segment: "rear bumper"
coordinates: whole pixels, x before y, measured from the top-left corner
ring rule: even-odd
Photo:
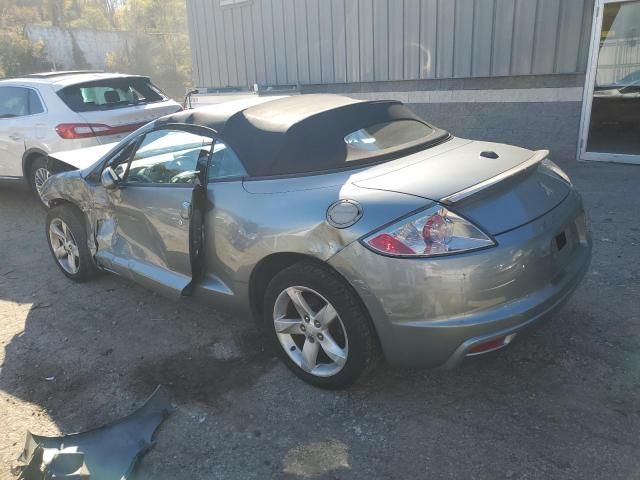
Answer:
[[[587,232],[581,199],[574,190],[566,199],[551,212],[533,222],[497,237],[498,245],[493,248],[468,254],[428,259],[399,259],[379,256],[356,241],[329,261],[357,290],[368,309],[377,331],[385,355],[389,363],[402,366],[454,367],[460,363],[474,346],[501,336],[519,334],[549,316],[569,298],[587,271],[591,256],[591,242]],[[555,238],[564,232],[568,241],[559,249]]]
[[[551,318],[552,314],[559,310],[571,296],[588,270],[591,256],[589,251],[588,257],[579,270],[575,272],[575,276],[567,278],[567,282],[552,292],[549,296],[540,295],[535,307],[516,312],[512,315],[511,319],[520,322],[513,326],[505,329],[495,330],[498,326],[489,321],[485,322],[487,333],[468,339],[462,343],[442,366],[445,370],[456,367],[466,358],[473,355],[469,352],[474,346],[479,345],[497,338],[508,337],[510,343],[512,339]],[[494,321],[500,321],[497,317]]]

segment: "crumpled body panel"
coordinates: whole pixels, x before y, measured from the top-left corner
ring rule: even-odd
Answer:
[[[115,220],[107,192],[101,185],[90,185],[78,171],[72,171],[59,174],[51,178],[45,185],[42,197],[52,205],[61,201],[66,201],[75,205],[87,215],[87,236],[89,249],[94,254],[100,249],[110,249],[114,240],[113,235],[115,231]]]

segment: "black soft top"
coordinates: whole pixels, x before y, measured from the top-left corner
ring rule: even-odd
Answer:
[[[205,126],[218,132],[225,143],[235,151],[251,177],[318,172],[374,161],[437,141],[447,135],[444,131],[434,128],[432,134],[418,142],[388,151],[367,153],[354,158],[347,158],[347,146],[343,138],[352,132],[377,124],[398,120],[413,120],[425,123],[399,101],[361,101],[339,95],[323,94],[309,94],[274,99],[264,97],[183,111],[159,119],[155,124],[182,123]]]

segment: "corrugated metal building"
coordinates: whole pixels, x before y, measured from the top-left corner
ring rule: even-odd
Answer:
[[[640,2],[633,0],[196,0],[187,0],[195,85],[203,92],[217,93],[235,90],[279,90],[286,88],[302,92],[335,92],[366,99],[396,98],[410,104],[414,110],[428,120],[460,136],[509,142],[533,148],[551,147],[556,157],[575,157],[579,141],[587,136],[593,89],[606,81],[611,85],[640,68],[640,47],[634,46],[640,34],[628,20],[640,15]],[[607,65],[599,65],[597,53],[601,44],[609,49]],[[630,152],[614,152],[612,159],[626,159]],[[583,140],[582,156],[590,157]],[[600,84],[594,80],[598,68]]]

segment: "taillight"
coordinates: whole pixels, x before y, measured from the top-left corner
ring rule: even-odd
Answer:
[[[56,126],[56,131],[61,138],[66,139],[76,139],[113,135],[132,132],[146,124],[144,123],[140,123],[115,126],[111,126],[104,124],[74,123],[64,123]]]
[[[467,220],[441,206],[437,205],[404,220],[372,235],[364,240],[365,244],[375,251],[392,256],[412,257],[416,256],[425,257],[456,253],[467,252],[495,245],[494,241],[477,227]]]
[[[93,137],[95,136],[91,124],[61,124],[56,127],[56,131],[61,138],[66,139],[73,139]]]
[[[391,235],[384,233],[369,240],[369,245],[382,252],[390,254],[411,255],[415,253],[413,250]]]

